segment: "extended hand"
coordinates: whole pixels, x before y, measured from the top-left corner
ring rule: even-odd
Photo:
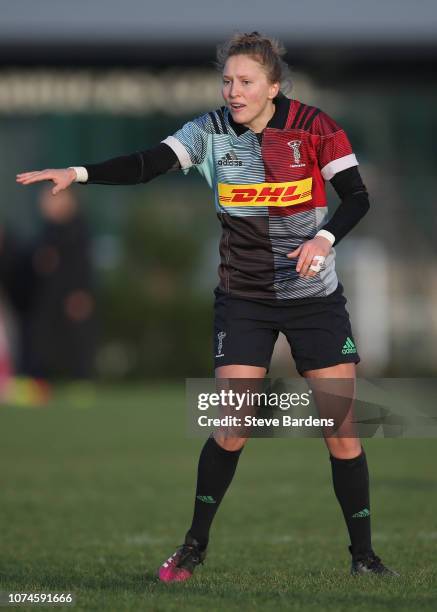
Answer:
[[[48,169],[40,171],[36,171],[17,174],[16,181],[21,184],[26,185],[42,181],[51,180],[55,184],[51,194],[55,195],[61,191],[69,187],[77,178],[75,170],[71,168],[65,169]]]
[[[314,277],[319,272],[309,269],[311,265],[318,267],[317,264],[321,261],[317,259],[313,261],[315,257],[321,257],[326,258],[330,251],[331,247],[330,241],[320,235],[316,237],[303,243],[293,251],[287,254],[288,259],[299,257],[298,258],[296,269],[300,276],[306,278]]]

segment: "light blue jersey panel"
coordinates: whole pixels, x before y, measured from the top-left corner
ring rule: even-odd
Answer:
[[[196,167],[201,176],[203,176],[207,182],[210,188],[212,188],[216,193],[216,182],[214,162],[213,155],[213,136],[210,134],[208,134],[205,157],[201,164],[196,165]]]

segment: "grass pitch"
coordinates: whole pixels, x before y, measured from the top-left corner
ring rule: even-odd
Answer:
[[[74,592],[77,602],[73,610],[223,611],[228,610],[314,610],[321,611],[437,610],[437,578],[436,561],[437,531],[436,440],[377,439],[364,441],[371,472],[374,548],[384,561],[402,573],[401,579],[350,578],[346,531],[331,485],[330,464],[322,441],[311,439],[251,440],[242,454],[237,475],[220,509],[212,533],[208,558],[188,584],[162,585],[155,578],[156,570],[182,540],[191,519],[197,459],[203,440],[186,437],[183,387],[156,387],[122,388],[59,390],[49,408],[0,408],[1,440],[1,492],[0,515],[1,535],[0,590],[27,592]]]

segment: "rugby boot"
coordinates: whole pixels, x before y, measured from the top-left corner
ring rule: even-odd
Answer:
[[[351,574],[355,576],[358,575],[371,574],[385,576],[400,577],[399,573],[386,567],[378,556],[372,551],[368,555],[354,556],[352,554]],[[349,551],[352,553],[351,546],[349,546]]]
[[[187,532],[184,543],[179,547],[172,556],[165,561],[159,569],[158,574],[159,579],[164,582],[181,582],[190,579],[195,569],[199,564],[203,563],[206,557],[206,548],[202,549],[198,541]]]

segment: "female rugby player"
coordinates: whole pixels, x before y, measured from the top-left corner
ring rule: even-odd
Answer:
[[[299,374],[310,379],[355,379],[355,366],[359,361],[342,290],[335,272],[335,252],[333,248],[358,222],[369,209],[368,195],[357,168],[358,163],[345,132],[322,110],[285,96],[279,89],[287,68],[282,59],[285,50],[275,41],[254,32],[250,34],[236,34],[218,50],[218,64],[223,77],[222,92],[225,105],[192,120],[152,149],[84,166],[17,174],[17,181],[24,185],[46,180],[54,181],[54,195],[72,183],[132,184],[144,182],[176,168],[186,171],[194,165],[214,190],[215,205],[223,230],[220,246],[219,284],[215,292],[215,372],[218,379],[259,379],[265,377],[279,330],[287,336]],[[200,454],[193,520],[184,542],[159,570],[159,579],[167,582],[187,580],[206,556],[210,527],[222,499],[232,480],[246,439],[225,436],[216,431],[206,442]],[[385,567],[373,551],[371,541],[368,466],[358,437],[325,437],[331,462],[334,490],[344,515],[351,542],[352,574],[398,575]],[[332,218],[327,220],[325,181],[330,181],[342,201]]]

